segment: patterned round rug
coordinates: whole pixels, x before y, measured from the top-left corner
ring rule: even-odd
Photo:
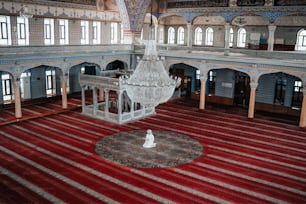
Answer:
[[[204,150],[203,146],[196,140],[188,136],[169,131],[165,131],[153,130],[154,140],[156,147],[150,148],[144,148],[143,145],[145,141],[147,130],[135,130],[131,131],[118,133],[105,137],[97,142],[95,146],[95,152],[103,158],[114,163],[126,166],[141,168],[160,168],[171,167],[191,162],[199,157],[203,154]]]

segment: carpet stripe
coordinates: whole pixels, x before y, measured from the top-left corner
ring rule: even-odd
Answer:
[[[227,144],[231,146],[236,146],[242,148],[251,149],[257,151],[259,151],[274,155],[291,159],[294,159],[302,161],[306,161],[306,158],[304,158],[299,156],[295,156],[278,152],[271,150],[258,147],[254,147],[254,146],[242,144],[235,142],[228,141],[213,137],[209,137],[202,134],[192,133],[191,131],[187,131],[187,129],[194,129],[190,127],[185,127],[186,130],[180,130],[175,127],[171,127],[169,124],[166,128],[168,130],[176,131],[182,133],[189,135],[191,134],[200,138],[205,139],[211,141],[211,140],[220,143]],[[151,119],[146,119],[138,122],[145,124],[148,124],[148,128],[153,126],[158,128],[163,129],[165,128],[162,124],[163,123],[171,123],[168,121],[159,121],[158,119],[150,118]],[[183,126],[185,125],[181,124],[179,125]]]
[[[69,184],[75,188],[82,190],[82,191],[87,193],[94,197],[98,198],[99,200],[104,201],[110,203],[116,203],[115,201],[109,198],[108,198],[101,194],[91,189],[87,188],[87,187],[64,176],[45,167],[24,157],[10,150],[0,146],[0,150],[3,152],[7,153],[7,154],[16,158],[38,169],[52,176]]]
[[[109,181],[118,185],[126,188],[135,192],[153,199],[160,202],[167,203],[173,203],[172,201],[151,193],[147,191],[114,178],[98,171],[86,166],[79,163],[73,161],[65,157],[59,155],[55,153],[49,151],[45,149],[33,144],[15,137],[11,135],[4,132],[0,131],[0,133],[7,137],[20,143],[35,149],[36,150],[46,154],[51,157],[58,159],[70,165],[85,171],[101,178]],[[58,178],[62,178],[58,175],[54,171],[54,175]],[[43,170],[45,168],[44,167],[38,164]],[[23,158],[27,161],[31,162],[31,161],[25,158]],[[67,183],[71,180],[67,178]],[[93,195],[97,192],[93,191],[92,191]],[[87,192],[91,192],[89,188]],[[88,189],[84,186],[85,190],[87,190]],[[97,196],[101,195],[99,194],[95,195]],[[0,150],[2,149],[0,146]],[[72,180],[72,184],[74,184],[73,182]],[[14,154],[14,152],[11,153]],[[110,201],[112,201],[111,198]],[[74,186],[77,187],[79,186]]]
[[[75,151],[85,155],[89,155],[88,156],[92,155],[92,152],[89,152],[78,148],[68,144],[62,142],[51,138],[41,134],[35,132],[22,127],[15,125],[11,125],[15,128],[20,130],[24,132],[26,132],[36,137],[38,137],[44,140],[50,141],[50,142],[60,145],[64,147]]]
[[[199,109],[198,108],[194,108],[188,107],[188,109],[184,106],[175,107],[175,104],[171,103],[171,106],[159,106],[157,110],[165,111],[171,115],[172,114],[189,114],[190,117],[200,117],[204,119],[206,117],[215,121],[223,123],[224,122],[229,122],[229,124],[234,124],[239,121],[239,125],[240,125],[253,128],[254,125],[259,126],[260,128],[264,127],[268,131],[272,129],[274,130],[278,130],[278,132],[288,132],[288,134],[297,133],[305,135],[305,133],[301,133],[299,128],[295,125],[291,125],[277,122],[270,121],[261,119],[256,117],[251,120],[247,120],[246,116],[241,116],[237,114],[224,113],[217,110],[207,109],[199,111]],[[258,129],[261,130],[263,129]]]
[[[169,115],[164,114],[160,114],[157,116],[161,117],[160,116],[167,118],[165,119],[171,119],[176,118],[174,119],[182,121],[186,124],[187,124],[191,123],[188,121],[192,121],[192,126],[196,125],[194,124],[201,125],[204,127],[210,127],[214,128],[218,125],[219,128],[225,128],[226,126],[226,129],[236,133],[236,132],[240,134],[243,133],[249,136],[255,136],[260,138],[264,138],[270,140],[272,139],[278,141],[295,144],[298,145],[306,146],[305,144],[301,143],[301,141],[295,141],[291,139],[295,138],[305,140],[305,137],[301,137],[299,136],[293,135],[293,133],[288,134],[286,133],[281,133],[282,136],[284,136],[288,137],[288,139],[284,139],[279,137],[280,133],[272,130],[259,128],[255,128],[252,126],[243,126],[243,124],[238,125],[234,123],[225,122],[218,120],[210,120],[212,119],[194,117],[186,114],[170,113],[167,114]],[[261,134],[264,132],[262,131],[270,133],[275,134],[275,136]],[[260,133],[250,131],[255,130],[260,131]],[[306,152],[306,151],[300,150],[298,148],[298,151]],[[243,128],[247,128],[247,130],[243,130]],[[218,122],[216,124],[212,123],[214,122]],[[227,127],[230,125],[232,127]],[[233,127],[235,128],[230,128]]]
[[[284,173],[277,171],[273,171],[275,170],[265,168],[250,164],[247,164],[236,160],[232,160],[227,158],[220,157],[215,155],[210,154],[206,156],[220,160],[230,163],[234,164],[239,165],[250,168],[257,170],[263,171],[269,173],[284,177],[291,179],[297,180],[299,181],[306,182],[306,179],[292,175]]]
[[[306,196],[306,192],[305,191],[301,191],[296,189],[285,186],[280,184],[274,183],[257,178],[249,176],[231,171],[213,166],[211,165],[199,162],[195,164],[196,165],[216,171],[227,174],[233,176],[234,176],[251,181],[252,181],[266,185],[281,189],[282,190],[290,191],[291,192],[302,195],[302,196]]]
[[[20,177],[16,174],[5,168],[1,166],[0,165],[0,170],[1,174],[3,174],[9,177],[25,187],[31,190],[47,200],[54,203],[64,203],[63,201],[55,197],[37,186],[26,180]],[[1,150],[3,149],[0,145]]]
[[[28,120],[30,121],[26,121],[29,123],[35,126],[38,126],[55,132],[66,136],[69,137],[79,140],[80,140],[87,143],[91,143],[94,141],[84,138],[83,138],[73,134],[59,130],[50,126],[42,124],[43,123],[37,123],[39,122]]]
[[[189,188],[185,186],[180,185],[180,184],[169,181],[160,177],[155,176],[144,172],[136,169],[134,169],[132,167],[131,172],[132,172],[138,175],[140,175],[153,180],[170,186],[190,193],[209,200],[212,201],[220,203],[230,203],[229,201],[222,199],[218,197],[213,196],[202,192],[200,192],[194,189]]]

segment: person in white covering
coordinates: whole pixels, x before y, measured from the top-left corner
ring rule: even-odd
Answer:
[[[152,134],[152,130],[148,129],[147,132],[145,142],[143,145],[144,148],[151,148],[156,147],[156,143],[154,143],[154,135]]]

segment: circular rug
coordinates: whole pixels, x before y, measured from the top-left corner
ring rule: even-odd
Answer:
[[[141,168],[162,168],[175,166],[191,162],[202,155],[204,148],[198,141],[188,136],[169,131],[165,131],[153,130],[154,140],[156,147],[150,148],[143,148],[143,143],[144,145],[147,130],[135,130],[131,131],[118,133],[105,137],[97,142],[95,146],[95,152],[103,158],[114,163],[126,166]]]

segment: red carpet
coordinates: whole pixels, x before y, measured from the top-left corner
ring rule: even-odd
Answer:
[[[279,122],[268,118],[255,115],[255,119],[247,119],[246,115],[242,112],[234,114],[223,110],[209,108],[200,112],[196,105],[188,101],[177,101],[161,105],[157,109],[157,114],[148,118],[123,125],[118,125],[82,116],[77,110],[0,126],[0,203],[57,203],[61,202],[72,203],[150,203],[306,203],[306,130],[290,123]],[[94,150],[96,142],[107,136],[122,132],[147,129],[162,131],[169,131],[188,136],[196,140],[205,147],[205,154],[190,163],[167,168],[139,168],[117,165],[99,157]],[[57,103],[39,107],[27,108],[27,114],[35,112],[42,113],[43,109],[56,110],[62,105]]]

